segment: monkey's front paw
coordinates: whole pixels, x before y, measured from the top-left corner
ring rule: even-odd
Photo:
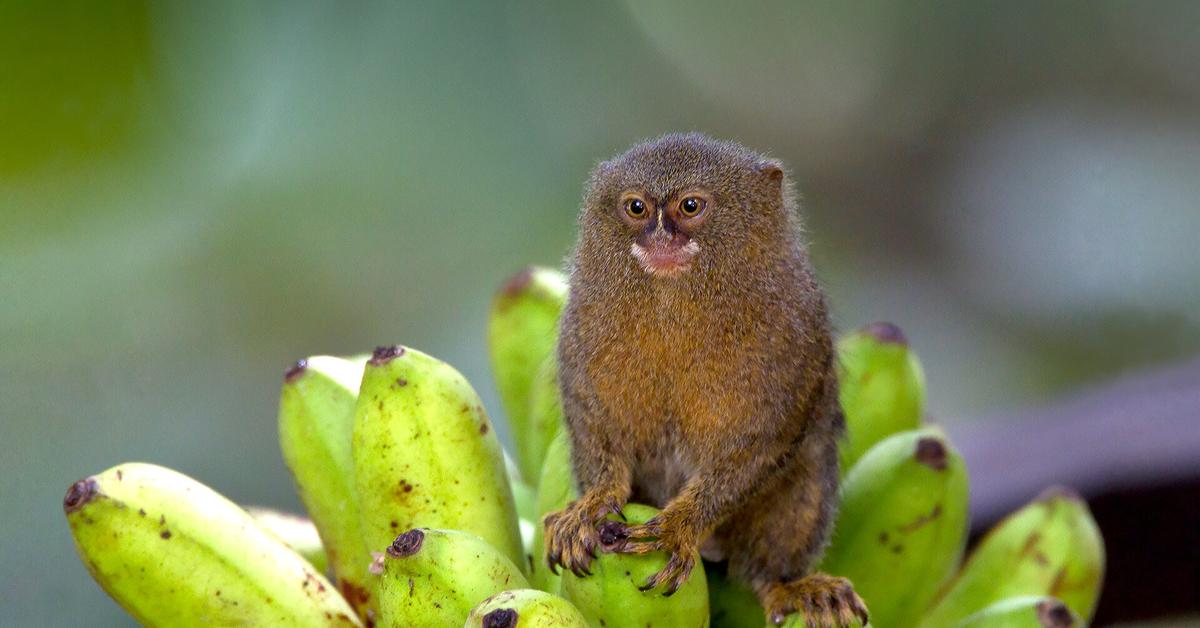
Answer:
[[[776,624],[783,624],[789,614],[797,613],[807,626],[847,628],[854,626],[856,620],[865,626],[868,620],[868,612],[864,602],[855,592],[849,580],[820,573],[814,573],[801,579],[776,585],[768,591],[763,601],[769,620]]]
[[[596,551],[600,544],[600,535],[597,529],[597,524],[605,515],[620,512],[617,503],[611,499],[600,500],[583,498],[574,502],[562,511],[547,515],[544,519],[546,561],[552,571],[558,574],[558,567],[564,567],[579,577],[591,575],[588,569],[592,560],[596,557]]]
[[[661,514],[641,525],[627,526],[618,522],[605,522],[600,529],[604,549],[611,552],[642,554],[658,551],[666,551],[670,557],[666,565],[649,579],[638,589],[646,591],[662,586],[664,596],[671,596],[686,582],[694,567],[698,545],[693,536],[686,533],[681,526],[669,525]]]

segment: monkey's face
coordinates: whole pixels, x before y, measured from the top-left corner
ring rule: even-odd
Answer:
[[[763,251],[779,250],[787,236],[789,215],[784,198],[784,176],[778,163],[732,143],[716,141],[698,134],[673,135],[640,144],[611,160],[597,166],[589,182],[581,218],[577,261],[598,273],[635,273],[658,281],[693,276],[709,276],[714,270],[735,272],[773,263]]]
[[[659,277],[672,277],[689,270],[701,247],[693,235],[703,224],[707,217],[706,211],[712,202],[711,194],[704,189],[694,188],[660,199],[641,191],[625,191],[620,198],[621,217],[631,230],[633,237],[630,252],[644,272]]]

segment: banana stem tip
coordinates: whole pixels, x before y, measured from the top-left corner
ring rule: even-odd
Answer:
[[[64,511],[68,514],[78,511],[85,505],[94,499],[99,493],[99,488],[98,484],[94,478],[88,477],[72,484],[69,488],[64,498],[63,503]]]

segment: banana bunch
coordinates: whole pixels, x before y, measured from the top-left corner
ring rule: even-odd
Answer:
[[[244,510],[193,479],[159,466],[131,462],[74,483],[63,504],[79,554],[96,581],[135,618],[148,625],[195,625],[569,627],[669,625],[760,628],[767,622],[751,590],[726,577],[724,564],[699,562],[689,581],[670,598],[637,587],[668,560],[663,553],[640,555],[600,552],[588,577],[552,573],[543,562],[544,517],[579,497],[558,391],[554,349],[557,321],[566,299],[566,277],[553,270],[533,268],[511,279],[494,300],[487,343],[515,448],[515,460],[504,453],[476,392],[459,372],[440,360],[405,346],[381,347],[368,357],[308,357],[287,371],[281,392],[278,421],[281,450],[311,520],[262,509]],[[997,525],[962,566],[969,489],[965,463],[941,430],[922,426],[924,379],[919,362],[896,326],[876,323],[839,341],[840,399],[849,429],[842,447],[842,505],[821,570],[850,578],[870,609],[873,626],[894,627],[1074,626],[1087,622],[1095,608],[1104,567],[1104,545],[1084,502],[1065,489],[1050,490]],[[645,522],[656,510],[630,503],[622,513],[629,523]]]

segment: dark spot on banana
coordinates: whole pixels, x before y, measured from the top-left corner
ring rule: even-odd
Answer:
[[[386,550],[388,555],[394,558],[403,558],[411,556],[417,553],[421,548],[425,536],[423,530],[416,528],[399,535]]]
[[[394,359],[401,356],[405,353],[405,347],[398,345],[380,346],[375,349],[368,363],[373,366],[382,366]]]
[[[483,628],[512,628],[517,625],[518,615],[514,609],[497,609],[486,614],[483,618],[482,624]]]
[[[489,430],[489,428],[486,422],[482,422],[479,427],[479,431],[480,435],[487,434]]]
[[[402,378],[397,378],[395,381],[396,386],[401,387],[407,386],[408,382],[406,379]]]
[[[342,579],[338,581],[338,587],[341,592],[343,597],[355,607],[360,607],[366,604],[370,598],[370,594],[365,588],[346,580]]]
[[[93,499],[99,494],[99,489],[98,484],[94,478],[89,477],[78,481],[72,484],[69,488],[64,498],[63,503],[64,511],[69,514],[77,511]]]
[[[513,297],[522,293],[532,280],[534,273],[534,267],[526,267],[506,281],[501,290],[502,295],[508,297]]]
[[[940,504],[936,504],[928,514],[920,516],[915,520],[907,524],[897,527],[897,530],[904,534],[910,533],[937,519],[942,513],[942,508]]]
[[[1036,608],[1037,614],[1039,621],[1044,628],[1069,628],[1075,624],[1070,611],[1061,601],[1053,599],[1051,600],[1044,600],[1037,603]]]
[[[886,343],[904,345],[908,344],[906,337],[900,328],[894,324],[889,322],[876,322],[865,327],[863,331],[881,342]]]
[[[287,383],[293,382],[305,373],[308,365],[306,359],[300,359],[286,369],[284,376],[284,381]]]
[[[169,530],[164,530],[160,533],[160,537],[164,540],[168,540],[171,538],[172,534]]]
[[[915,455],[917,461],[938,471],[944,471],[947,467],[947,454],[945,446],[940,439],[929,437],[924,437],[918,440]]]

